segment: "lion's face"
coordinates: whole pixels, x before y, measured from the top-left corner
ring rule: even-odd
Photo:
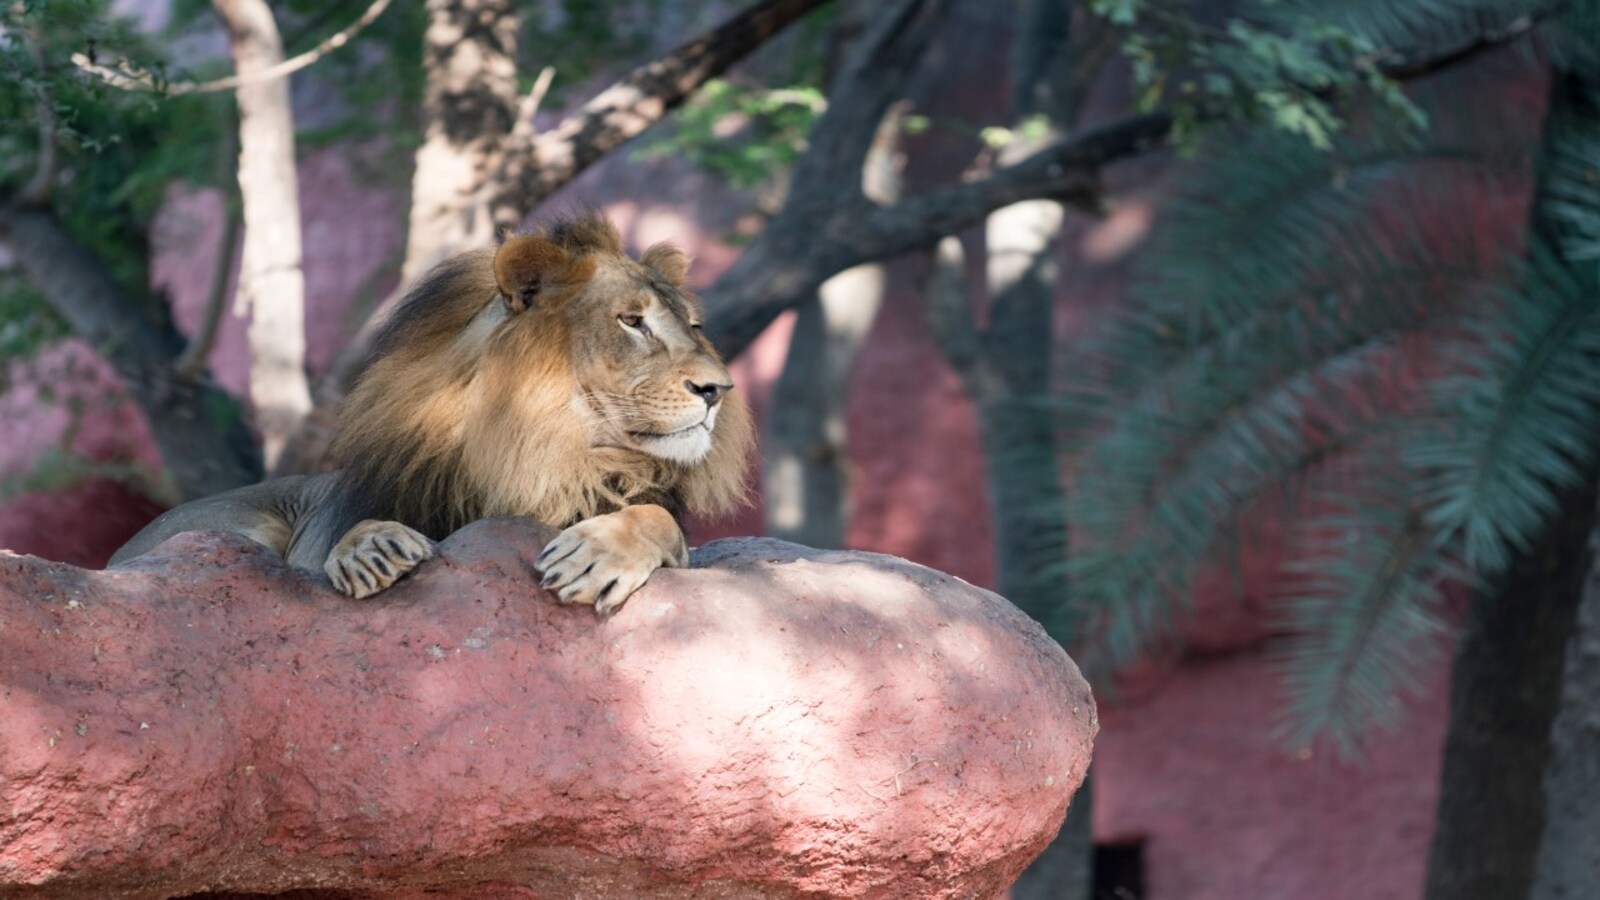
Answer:
[[[700,331],[702,312],[697,298],[681,289],[688,259],[671,247],[654,247],[639,262],[608,248],[575,255],[541,235],[516,235],[496,253],[495,275],[510,318],[545,317],[558,321],[566,335],[577,391],[572,409],[589,424],[593,447],[620,447],[687,466],[699,463],[712,451],[715,430],[733,383],[726,367]],[[536,328],[555,323],[534,321]]]
[[[569,524],[636,503],[670,501],[674,509],[702,516],[718,516],[739,507],[747,498],[746,462],[754,439],[751,414],[711,345],[699,334],[699,302],[683,289],[687,260],[678,250],[656,246],[635,261],[625,254],[619,234],[603,216],[590,213],[507,239],[497,250],[465,254],[439,266],[410,291],[375,342],[377,350],[346,406],[335,454],[367,496],[381,498],[389,516],[440,538],[466,521],[489,515],[525,515],[553,524]]]
[[[709,453],[717,420],[733,382],[727,369],[700,331],[701,313],[697,301],[652,268],[621,258],[600,260],[587,288],[561,309],[570,334],[574,371],[583,396],[578,400],[593,423],[596,445],[623,446],[681,464],[696,464]]]

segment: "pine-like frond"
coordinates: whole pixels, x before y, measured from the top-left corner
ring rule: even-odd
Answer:
[[[1546,248],[1536,246],[1514,295],[1477,313],[1465,337],[1453,343],[1452,355],[1477,364],[1433,380],[1432,427],[1420,429],[1404,453],[1407,464],[1417,473],[1420,497],[1429,527],[1442,534],[1459,535],[1466,566],[1482,574],[1493,575],[1507,566],[1514,552],[1529,546],[1558,505],[1558,492],[1583,478],[1600,442],[1600,379],[1594,376],[1600,354],[1600,298],[1593,293],[1593,281],[1576,277],[1568,262]]]
[[[1362,221],[1386,186],[1404,182],[1420,170],[1446,168],[1477,184],[1519,177],[1526,164],[1518,150],[1483,139],[1503,129],[1489,128],[1475,115],[1441,117],[1424,142],[1405,135],[1383,134],[1320,153],[1300,137],[1266,130],[1224,139],[1182,173],[1187,189],[1169,203],[1147,255],[1153,263],[1137,287],[1124,320],[1086,343],[1069,368],[1093,373],[1093,382],[1072,384],[1066,429],[1073,434],[1095,434],[1094,422],[1118,414],[1128,399],[1149,390],[1163,390],[1162,379],[1187,378],[1191,369],[1233,364],[1253,349],[1247,335],[1292,342],[1296,334],[1279,328],[1280,320],[1299,321],[1307,309],[1294,307],[1311,291],[1336,288],[1343,256],[1365,253],[1382,258],[1383,247],[1340,245],[1332,239]]]
[[[1195,574],[1232,541],[1231,523],[1257,503],[1329,458],[1359,444],[1396,414],[1396,385],[1413,379],[1401,370],[1401,341],[1448,320],[1503,265],[1499,253],[1484,253],[1473,222],[1450,218],[1426,226],[1386,209],[1438,205],[1437,198],[1404,199],[1414,192],[1438,192],[1412,171],[1428,164],[1460,168],[1462,179],[1498,190],[1506,172],[1499,156],[1449,141],[1430,147],[1374,146],[1321,156],[1297,141],[1270,136],[1232,159],[1207,166],[1206,190],[1191,191],[1168,220],[1150,258],[1156,281],[1136,298],[1129,315],[1114,320],[1090,357],[1069,368],[1088,375],[1069,387],[1066,405],[1084,431],[1067,515],[1073,530],[1068,575],[1075,597],[1099,623],[1100,648],[1115,662],[1127,662],[1169,636]],[[1185,303],[1208,306],[1208,314],[1195,322]]]
[[[1546,123],[1532,236],[1526,231],[1533,104],[1473,83],[1439,78],[1416,94],[1432,124],[1424,135],[1357,129],[1328,154],[1293,135],[1261,134],[1223,150],[1204,148],[1201,164],[1180,170],[1185,188],[1162,216],[1147,252],[1148,277],[1127,308],[1063,370],[1072,374],[1063,402],[1074,462],[1068,578],[1103,644],[1090,647],[1121,663],[1171,637],[1197,575],[1233,550],[1241,521],[1270,497],[1312,498],[1296,505],[1298,547],[1276,596],[1287,632],[1285,736],[1302,745],[1326,736],[1350,754],[1364,731],[1391,720],[1403,693],[1439,649],[1441,591],[1450,583],[1482,584],[1539,535],[1563,490],[1593,472],[1600,434],[1600,103],[1567,102],[1569,120]],[[1271,16],[1344,28],[1381,51],[1403,53],[1460,42],[1542,7],[1542,1],[1418,0],[1411,2],[1279,0]],[[1600,9],[1600,0],[1582,0],[1566,7],[1562,25],[1585,38]]]
[[[1503,570],[1514,552],[1527,547],[1559,504],[1558,493],[1585,477],[1600,445],[1600,379],[1594,376],[1600,357],[1600,149],[1600,117],[1579,115],[1548,123],[1537,196],[1538,222],[1523,264],[1504,294],[1477,307],[1451,349],[1456,357],[1473,362],[1433,381],[1432,428],[1422,429],[1405,455],[1409,466],[1417,473],[1427,521],[1439,532],[1459,536],[1467,567],[1487,576]]]
[[[1447,545],[1405,504],[1405,483],[1380,477],[1370,490],[1353,492],[1349,481],[1318,499],[1326,511],[1302,521],[1297,529],[1297,560],[1290,564],[1280,625],[1291,634],[1280,656],[1288,701],[1280,731],[1292,746],[1305,747],[1326,735],[1343,757],[1357,756],[1360,738],[1377,727],[1392,725],[1400,708],[1400,697],[1438,657],[1447,628],[1441,615],[1443,583],[1455,575]]]
[[[1335,27],[1364,39],[1376,47],[1393,52],[1420,55],[1434,48],[1451,46],[1504,25],[1520,16],[1536,12],[1550,5],[1548,0],[1376,0],[1255,0],[1250,12],[1284,29],[1305,28],[1318,25]]]

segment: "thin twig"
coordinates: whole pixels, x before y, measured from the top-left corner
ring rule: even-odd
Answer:
[[[555,73],[554,67],[548,65],[542,69],[528,93],[519,104],[514,125],[509,140],[523,140],[531,137],[536,131],[535,118],[540,107],[551,86]]]
[[[83,53],[74,53],[70,59],[79,69],[96,76],[115,87],[131,91],[151,91],[176,96],[222,91],[269,81],[286,76],[309,66],[330,52],[344,46],[355,36],[379,17],[393,0],[375,0],[364,13],[350,25],[330,36],[308,51],[247,76],[235,75],[203,82],[163,82],[146,71],[130,69],[117,69],[97,64]]]
[[[242,224],[237,171],[239,148],[238,122],[231,117],[224,130],[216,162],[218,180],[222,197],[222,226],[207,287],[206,302],[200,327],[175,364],[179,376],[190,381],[198,381],[205,371],[206,363],[215,342],[224,308],[227,304],[229,282]]]

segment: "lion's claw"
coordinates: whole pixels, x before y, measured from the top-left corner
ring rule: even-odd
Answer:
[[[384,590],[424,560],[434,556],[434,541],[397,521],[364,520],[349,530],[332,549],[324,565],[324,570],[338,590],[357,599],[365,598]]]
[[[669,555],[646,533],[641,533],[638,507],[585,520],[564,530],[538,556],[533,565],[542,573],[541,586],[553,592],[562,603],[592,605],[600,615],[618,609],[659,567],[680,564],[674,555]]]

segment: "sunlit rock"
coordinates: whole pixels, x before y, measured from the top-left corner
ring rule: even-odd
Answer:
[[[0,552],[0,897],[169,897],[208,891],[340,890],[339,897],[694,897],[995,897],[1054,835],[1088,762],[1097,719],[1088,689],[1069,658],[1011,604],[961,581],[889,556],[811,550],[770,540],[720,540],[697,551],[694,571],[661,571],[612,618],[557,604],[537,588],[528,567],[550,532],[519,520],[495,520],[471,526],[442,545],[440,555],[379,599],[354,602],[241,538],[185,534],[125,568],[99,573]]]

